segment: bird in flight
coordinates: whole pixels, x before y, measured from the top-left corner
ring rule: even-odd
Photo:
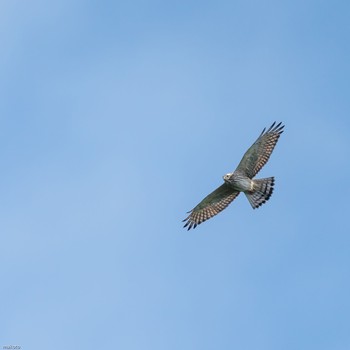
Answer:
[[[182,221],[187,223],[183,227],[193,228],[216,215],[223,210],[238,196],[240,192],[244,192],[253,209],[257,208],[266,202],[272,194],[274,183],[274,177],[259,179],[253,179],[269,159],[280,136],[283,132],[284,124],[274,122],[269,129],[264,128],[257,140],[253,144],[246,152],[241,161],[234,172],[227,174],[223,176],[224,183],[202,200],[198,205],[188,212],[189,216]]]

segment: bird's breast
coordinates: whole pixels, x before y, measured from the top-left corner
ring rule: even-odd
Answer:
[[[252,185],[253,181],[251,179],[244,175],[239,173],[234,173],[226,182],[235,189],[239,191],[244,192],[251,191],[252,189]]]

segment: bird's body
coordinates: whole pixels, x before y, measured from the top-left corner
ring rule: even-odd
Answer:
[[[195,227],[201,223],[214,216],[224,209],[238,196],[240,192],[244,192],[253,209],[257,208],[266,202],[272,194],[274,183],[274,177],[259,179],[253,179],[260,170],[267,162],[279,138],[283,131],[284,125],[273,123],[267,131],[263,130],[259,137],[244,155],[241,161],[234,172],[227,174],[223,176],[224,183],[200,202],[195,208],[190,211],[190,215],[183,221],[186,221],[184,227],[188,226],[188,230]]]
[[[241,192],[244,192],[253,190],[253,180],[246,176],[245,174],[238,170],[239,171],[234,171],[233,173],[229,173],[224,176],[223,175],[224,182],[230,186],[234,189]]]

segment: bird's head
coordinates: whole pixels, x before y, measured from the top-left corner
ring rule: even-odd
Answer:
[[[231,179],[232,173],[228,173],[224,175],[223,178],[224,181],[229,181],[230,177]]]

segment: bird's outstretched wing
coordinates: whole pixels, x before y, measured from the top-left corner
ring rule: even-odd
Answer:
[[[251,147],[247,150],[238,166],[236,170],[241,171],[250,178],[253,178],[261,169],[265,165],[269,159],[280,136],[283,132],[284,125],[280,122],[277,126],[275,121],[265,133],[265,127],[264,129],[258,138]]]
[[[187,223],[183,226],[188,227],[188,230],[195,227],[205,221],[216,215],[223,210],[237,197],[240,192],[234,190],[228,185],[224,183],[224,184],[219,187],[202,200],[196,207],[189,212],[190,214],[187,218],[182,221]]]

